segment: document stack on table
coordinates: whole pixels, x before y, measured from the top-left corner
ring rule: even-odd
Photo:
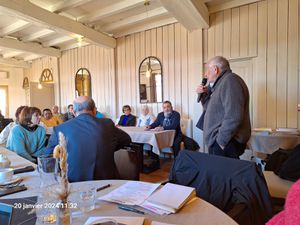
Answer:
[[[187,203],[187,202],[197,195],[194,188],[184,186],[170,183],[168,183],[158,190],[159,184],[155,184],[143,182],[132,181],[128,181],[128,182],[104,196],[100,197],[99,200],[101,200],[118,203],[124,205],[128,205],[141,207],[160,215],[175,213]]]

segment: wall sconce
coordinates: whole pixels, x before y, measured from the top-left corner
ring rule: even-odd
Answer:
[[[147,78],[150,78],[152,73],[152,69],[150,63],[150,59],[149,57],[149,62],[147,62],[147,66],[146,75]]]

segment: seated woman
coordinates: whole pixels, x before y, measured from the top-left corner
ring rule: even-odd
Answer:
[[[122,110],[124,114],[124,115],[121,116],[118,123],[119,126],[135,126],[136,124],[136,116],[132,115],[131,112],[131,107],[128,105],[124,105],[122,108]]]
[[[6,144],[10,131],[11,133],[12,128],[18,124],[19,118],[19,114],[20,114],[22,110],[25,106],[21,106],[19,107],[18,107],[15,113],[16,120],[15,121],[10,123],[1,131],[0,136],[0,144]]]
[[[45,130],[43,127],[39,126],[40,118],[39,113],[34,107],[24,107],[19,116],[19,124],[12,128],[7,141],[6,147],[10,150],[15,152],[19,155],[23,157],[32,162],[36,163],[36,159],[42,152],[44,148],[46,139]]]
[[[149,115],[149,107],[146,105],[145,104],[142,108],[142,113],[140,117],[138,118],[137,127],[142,127],[147,126],[153,123],[155,120],[154,115],[153,117],[150,113]]]

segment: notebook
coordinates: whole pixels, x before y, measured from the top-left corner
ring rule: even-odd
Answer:
[[[176,213],[179,209],[183,207],[183,205],[191,199],[196,196],[196,193],[195,188],[169,183],[163,186],[163,187],[152,194],[142,206],[148,209],[152,207],[154,207],[166,212],[172,213]],[[149,206],[148,208],[146,207]]]

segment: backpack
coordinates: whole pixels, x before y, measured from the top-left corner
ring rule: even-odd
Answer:
[[[278,174],[279,177],[295,182],[296,180],[300,179],[300,145],[299,143],[289,155],[288,157],[283,163],[279,169]]]
[[[283,163],[286,161],[293,150],[287,150],[279,149],[270,155],[267,161],[265,168],[266,171],[274,171],[275,174],[278,174],[278,172]]]

